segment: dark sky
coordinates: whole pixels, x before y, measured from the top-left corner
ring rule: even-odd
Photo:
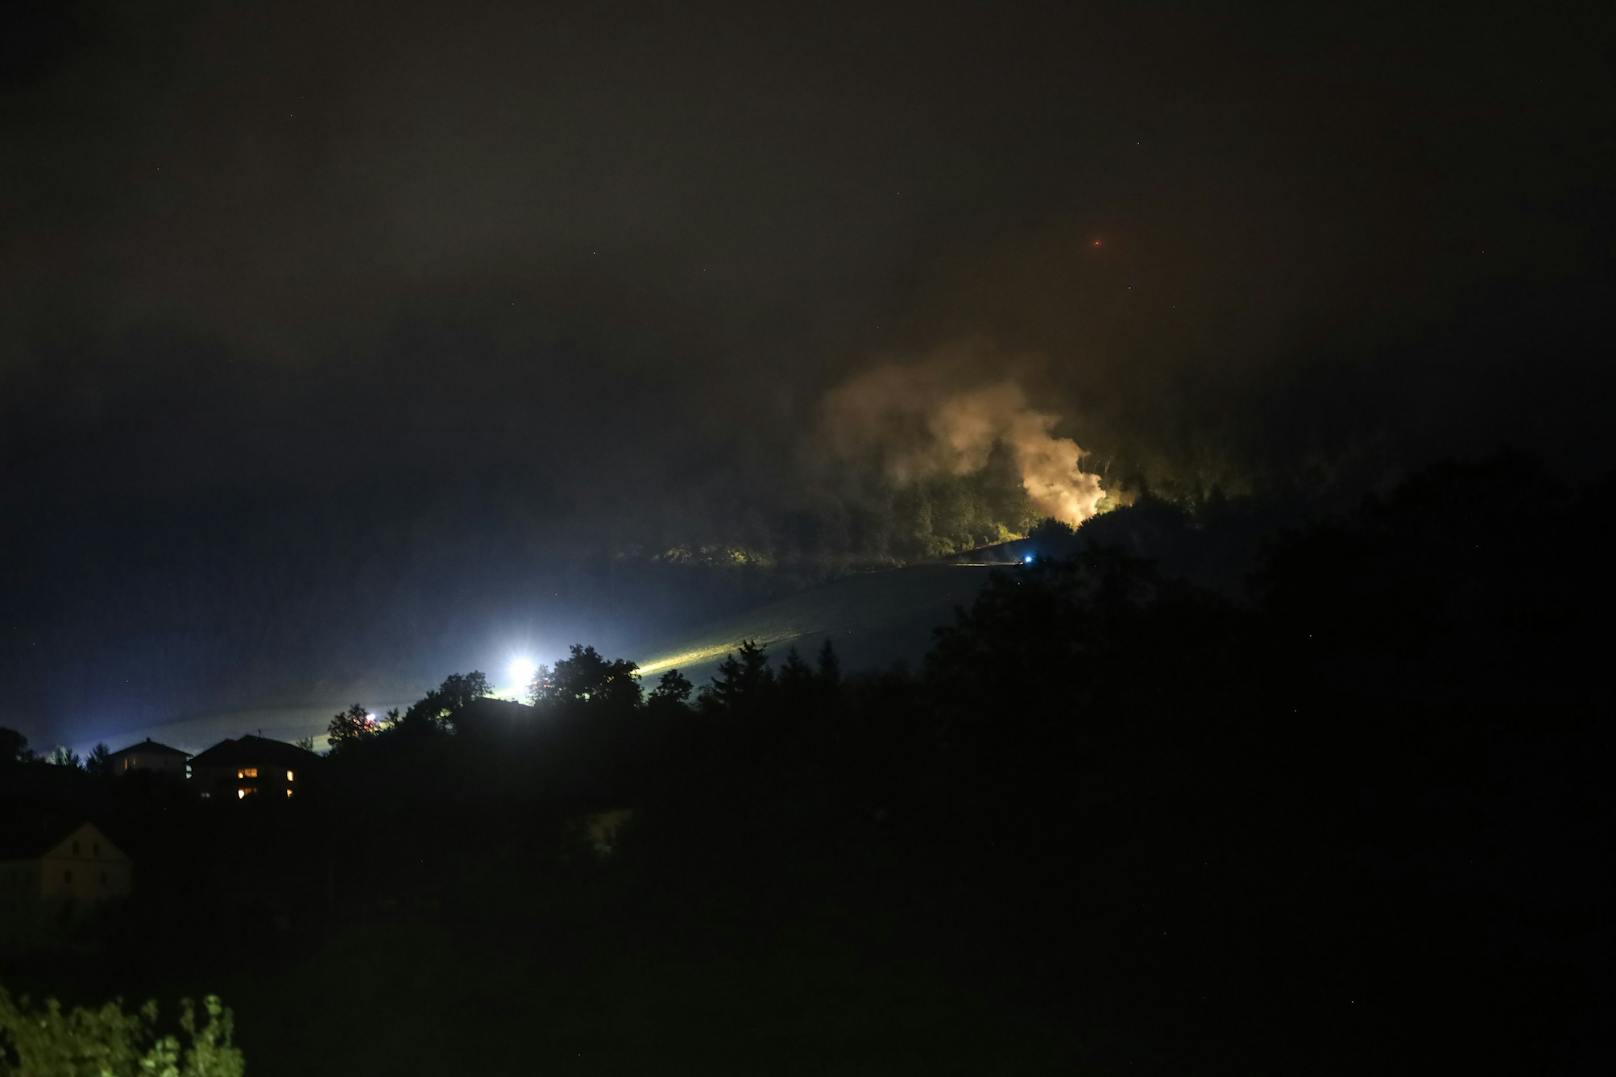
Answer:
[[[1405,469],[1433,456],[1517,445],[1574,474],[1609,467],[1597,382],[1609,348],[1616,86],[1609,5],[1417,13],[1405,5],[1277,5],[1231,13],[1200,5],[847,5],[162,3],[8,4],[0,36],[0,553],[0,718],[41,741],[81,739],[189,712],[407,693],[512,645],[634,640],[664,610],[573,569],[580,560],[640,542],[759,540],[777,513],[800,504],[823,394],[876,361],[915,362],[968,341],[987,379],[1009,369],[1084,448],[1159,478]],[[1529,502],[1529,492],[1500,491],[1501,508]]]

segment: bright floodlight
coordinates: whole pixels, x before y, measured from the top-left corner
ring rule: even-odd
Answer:
[[[525,689],[532,683],[537,671],[537,667],[531,659],[523,657],[516,657],[511,660],[508,666],[508,676],[512,686]]]
[[[1023,563],[1029,564],[1033,563],[1034,559],[1034,555],[1030,553],[1023,556]]]

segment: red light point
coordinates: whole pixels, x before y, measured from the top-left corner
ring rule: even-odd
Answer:
[[[1091,245],[1096,248],[1102,247],[1102,241],[1099,239],[1094,239]]]

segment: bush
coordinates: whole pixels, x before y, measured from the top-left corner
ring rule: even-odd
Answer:
[[[245,1072],[242,1054],[232,1043],[233,1017],[216,996],[208,996],[202,1001],[207,1020],[199,1025],[195,1006],[189,998],[180,1001],[177,1033],[160,1031],[156,1001],[149,1001],[136,1012],[124,1012],[119,999],[94,1009],[76,1008],[65,1011],[55,999],[47,999],[42,1009],[31,1009],[27,997],[16,1000],[0,986],[0,1075],[14,1074],[41,1077],[239,1077]]]

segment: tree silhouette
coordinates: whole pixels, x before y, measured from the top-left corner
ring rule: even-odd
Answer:
[[[816,664],[816,671],[820,680],[826,687],[833,688],[839,687],[841,682],[841,670],[839,658],[835,651],[831,640],[827,637],[819,651]]]
[[[708,688],[703,691],[702,702],[705,708],[731,713],[754,708],[774,685],[773,673],[769,666],[765,648],[753,640],[743,640],[736,651],[728,653],[718,669]]]
[[[28,747],[27,738],[18,731],[5,727],[0,727],[0,766],[31,761],[33,756]]]
[[[653,708],[664,709],[684,706],[693,690],[693,684],[676,669],[670,669],[661,675],[655,688],[648,694],[647,704]]]
[[[410,706],[396,722],[396,728],[404,734],[428,734],[440,732],[453,723],[455,716],[474,701],[492,695],[492,689],[486,676],[480,671],[474,670],[467,674],[452,673],[436,688],[431,690],[420,700]]]
[[[799,697],[808,693],[814,681],[814,672],[801,657],[794,645],[788,649],[778,675],[778,681],[783,694],[794,697]]]
[[[328,726],[328,738],[331,752],[336,753],[348,749],[377,734],[378,728],[374,719],[362,704],[354,703],[346,710],[335,715]]]
[[[96,776],[108,776],[112,773],[111,764],[111,751],[106,743],[98,742],[84,761],[84,768],[87,773]]]
[[[603,707],[616,711],[631,710],[642,702],[637,663],[623,659],[606,659],[592,646],[573,644],[570,649],[568,658],[557,662],[550,672],[546,683],[535,682],[535,704],[571,707],[583,705]]]
[[[467,674],[453,673],[446,677],[437,690],[437,694],[449,716],[478,699],[493,695],[493,691],[486,675],[480,671],[474,670]]]

